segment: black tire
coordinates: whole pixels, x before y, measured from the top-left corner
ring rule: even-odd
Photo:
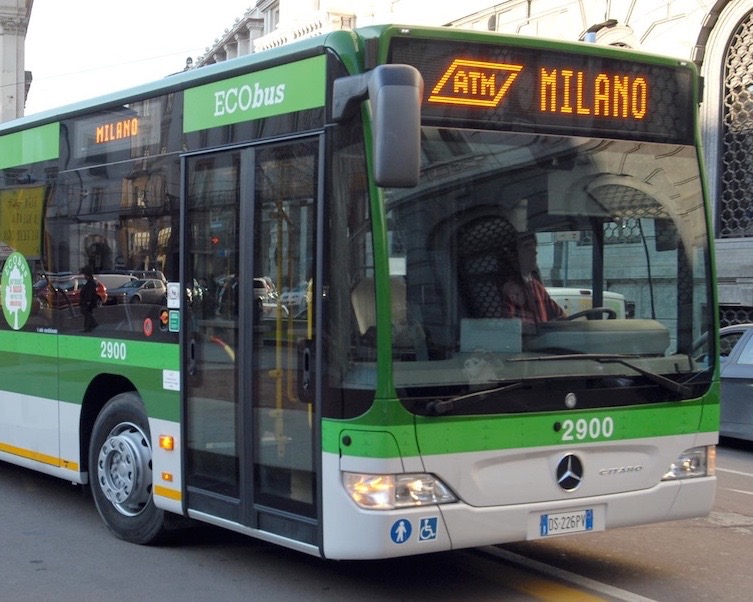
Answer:
[[[129,392],[117,395],[108,401],[95,421],[90,442],[89,457],[89,479],[95,504],[99,513],[109,530],[120,539],[137,544],[147,544],[156,542],[163,533],[166,513],[155,506],[152,493],[152,455],[148,422],[142,400],[136,393]]]

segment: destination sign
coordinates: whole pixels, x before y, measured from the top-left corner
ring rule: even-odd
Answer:
[[[136,137],[139,132],[139,119],[135,117],[131,118],[114,121],[110,121],[99,125],[94,125],[94,144],[101,144],[113,141]]]
[[[417,68],[424,78],[425,92],[422,116],[425,123],[493,129],[532,131],[685,143],[692,143],[694,119],[692,70],[686,66],[671,66],[589,54],[566,53],[559,50],[513,46],[501,43],[496,45],[396,37],[391,41],[389,62],[410,64]]]
[[[63,130],[69,132],[65,139],[70,141],[71,157],[86,164],[124,160],[140,154],[145,148],[154,147],[159,148],[161,129],[156,125],[161,123],[161,100],[159,98],[141,101],[132,105],[123,105],[96,113],[74,118],[63,123]]]

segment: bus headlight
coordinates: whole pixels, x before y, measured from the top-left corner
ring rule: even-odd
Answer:
[[[362,508],[376,510],[388,510],[406,507],[449,503],[457,501],[456,497],[442,481],[430,474],[375,474],[349,473],[345,472],[343,476],[343,482],[345,489],[357,505]]]
[[[671,465],[668,472],[664,475],[662,480],[671,480],[707,476],[711,476],[715,474],[715,465],[716,447],[712,445],[710,446],[698,447],[685,450]]]

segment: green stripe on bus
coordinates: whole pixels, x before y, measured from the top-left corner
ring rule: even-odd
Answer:
[[[574,445],[698,433],[704,407],[700,402],[688,402],[684,404],[601,409],[551,414],[518,415],[502,417],[496,420],[485,417],[474,417],[452,420],[435,419],[424,417],[417,418],[421,451],[425,455],[474,451],[482,451],[560,445]]]
[[[54,357],[57,355],[57,337],[49,334],[41,334],[26,332],[19,332],[4,330],[0,330],[0,350],[7,351],[11,351],[15,354]]]
[[[695,401],[671,405],[613,408],[562,413],[451,417],[415,417],[421,455],[434,455],[562,445],[579,445],[589,443],[652,438],[697,433],[701,424],[712,425],[707,416],[717,412],[716,406]],[[418,454],[412,445],[405,445],[408,426],[402,425],[391,427],[385,425],[375,426],[349,421],[324,420],[322,424],[323,451],[364,458],[394,457],[394,449],[387,446],[377,450],[371,444],[373,438],[365,434],[361,438],[358,432],[380,431],[393,433],[400,446],[400,453],[406,457]],[[347,437],[347,445],[343,445],[343,437]]]
[[[0,351],[12,351],[12,355],[27,355],[54,358],[80,360],[97,363],[104,363],[139,368],[179,370],[180,362],[179,346],[175,344],[128,340],[104,337],[79,336],[24,332],[0,331]]]
[[[119,377],[131,383],[143,400],[149,417],[176,422],[180,420],[180,391],[164,388],[163,370],[156,367],[150,368],[145,367],[135,368],[131,366],[103,365],[71,359],[60,361],[59,400],[75,404],[81,404],[93,380],[105,374],[104,378]],[[98,389],[99,393],[107,397],[113,394],[105,389]]]
[[[9,393],[50,400],[56,400],[77,405],[82,403],[92,383],[99,377],[109,378],[118,377],[130,382],[143,399],[150,417],[176,422],[180,420],[180,391],[173,388],[165,388],[164,370],[158,367],[144,367],[136,368],[132,366],[86,362],[75,359],[57,361],[55,358],[30,355],[24,355],[0,351],[0,397],[4,393]],[[106,396],[115,394],[107,389],[99,389],[97,393]]]
[[[0,169],[4,169],[59,158],[59,123],[52,123],[27,130],[0,136]]]
[[[184,116],[183,129],[185,133],[325,106],[326,58],[322,55],[285,65],[250,73],[186,90],[184,94]]]
[[[82,360],[92,362],[112,364],[134,368],[142,368],[179,370],[180,364],[179,346],[175,344],[135,341],[103,337],[103,338],[84,336],[60,336],[59,341],[59,359]]]
[[[174,388],[178,385],[180,356],[178,345],[161,343],[91,337],[22,332],[0,331],[0,390],[13,393],[80,404],[93,380],[102,375],[120,377],[132,383],[143,398],[150,416],[163,419],[177,421],[180,417],[180,392]],[[168,384],[165,380],[166,371],[170,371]]]

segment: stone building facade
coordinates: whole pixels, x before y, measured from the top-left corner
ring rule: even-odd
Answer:
[[[0,0],[0,122],[7,121],[23,115],[26,96],[31,80],[31,75],[25,72],[25,62],[24,58],[25,38],[31,12],[33,0]]]

